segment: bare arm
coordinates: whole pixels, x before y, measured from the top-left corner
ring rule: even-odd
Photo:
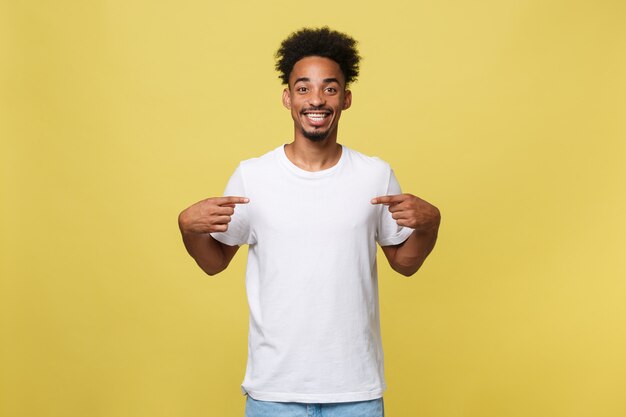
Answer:
[[[411,276],[420,268],[426,258],[434,248],[437,238],[441,218],[439,210],[428,202],[410,194],[378,197],[372,200],[372,204],[386,204],[393,217],[399,225],[414,228],[413,233],[402,244],[382,247],[383,252],[394,270],[406,276]]]
[[[241,197],[218,197],[203,200],[182,211],[178,218],[178,223],[186,249],[202,269],[209,275],[214,275],[224,270],[229,264],[239,247],[226,245],[214,239],[209,233],[226,231],[236,204],[247,204],[248,199]]]

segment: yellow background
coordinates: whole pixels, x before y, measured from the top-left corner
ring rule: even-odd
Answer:
[[[379,156],[391,163],[404,189],[439,205],[444,215],[439,244],[421,271],[410,279],[397,276],[381,261],[381,308],[388,388],[385,399],[388,416],[469,417],[622,417],[626,415],[626,3],[620,0],[578,1],[385,1],[373,6],[363,2],[153,1],[144,0],[0,2],[1,271],[0,416],[5,417],[243,416],[244,399],[239,391],[246,360],[247,314],[244,285],[245,249],[224,274],[207,278],[183,249],[176,223],[178,212],[199,199],[220,194],[237,163],[291,140],[291,118],[280,102],[281,85],[273,68],[273,54],[286,34],[303,26],[329,25],[358,38],[363,57],[361,77],[353,87],[353,107],[343,115],[339,141],[367,154]]]

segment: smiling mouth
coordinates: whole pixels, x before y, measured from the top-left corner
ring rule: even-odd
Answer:
[[[331,112],[327,111],[306,111],[302,113],[308,118],[306,119],[308,119],[315,124],[315,123],[319,123],[331,115]]]

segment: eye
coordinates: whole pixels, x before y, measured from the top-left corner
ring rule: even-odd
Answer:
[[[337,88],[333,87],[327,87],[326,90],[326,92],[330,94],[334,94],[337,93]]]
[[[309,90],[306,87],[302,86],[299,87],[297,87],[296,90],[298,93],[305,93]]]

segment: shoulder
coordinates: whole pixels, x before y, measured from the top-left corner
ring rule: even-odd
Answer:
[[[343,146],[343,150],[347,153],[347,156],[353,165],[358,169],[365,169],[371,172],[375,172],[381,175],[388,175],[391,171],[391,167],[387,162],[380,158],[376,156],[369,156],[350,148]]]
[[[246,173],[262,172],[265,171],[270,167],[275,165],[276,160],[278,156],[278,152],[282,150],[282,145],[260,156],[244,160],[239,163],[238,171],[239,170]]]

